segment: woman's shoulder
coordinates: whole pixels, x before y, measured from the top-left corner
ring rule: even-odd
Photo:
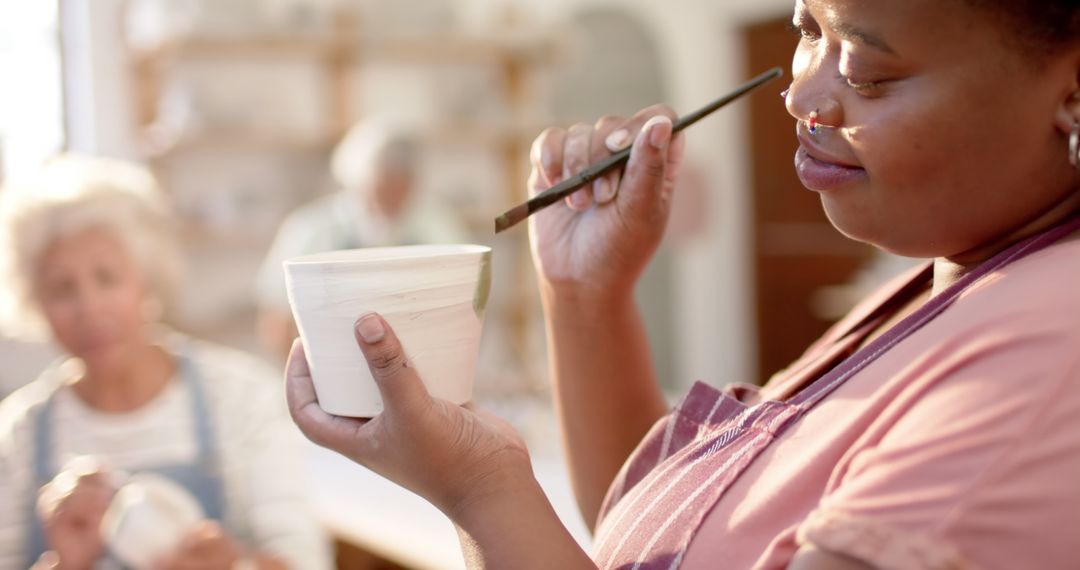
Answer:
[[[239,349],[200,339],[176,335],[171,343],[178,357],[189,359],[209,384],[228,386],[232,391],[259,390],[262,386],[276,386],[280,376],[267,361],[253,354]]]
[[[49,398],[62,387],[64,375],[60,373],[60,369],[65,368],[58,363],[51,366],[40,374],[35,380],[25,385],[9,395],[0,402],[0,440],[4,440],[10,443],[13,439],[21,439],[19,434],[27,432],[26,426],[33,420]]]
[[[1018,317],[1020,321],[1036,324],[1040,322],[1067,324],[1065,328],[1080,336],[1080,291],[1075,284],[1080,283],[1080,239],[1067,239],[1016,261],[988,275],[961,297],[962,304],[969,305],[973,312],[984,311],[984,318],[997,318],[1003,315]]]
[[[180,358],[186,358],[198,374],[208,398],[225,416],[241,416],[267,409],[268,405],[284,401],[282,374],[276,370],[266,361],[250,353],[238,349],[207,341],[174,334],[169,343],[172,351]],[[241,409],[244,413],[236,414]]]

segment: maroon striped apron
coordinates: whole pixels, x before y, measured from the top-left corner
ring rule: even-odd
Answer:
[[[854,350],[864,334],[850,334],[826,351],[838,363],[788,400],[765,400],[753,404],[755,387],[737,385],[721,391],[698,381],[673,411],[654,426],[620,471],[604,499],[594,542],[594,559],[600,568],[664,570],[677,568],[708,513],[759,454],[797,420],[862,369],[938,315],[979,279],[1080,229],[1080,217],[1074,217],[1063,224],[1014,245],[985,262],[862,349]],[[892,298],[852,328],[865,333],[887,316],[887,309],[925,285],[930,276],[928,267],[921,275],[901,288]]]

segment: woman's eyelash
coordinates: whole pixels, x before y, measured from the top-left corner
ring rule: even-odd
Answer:
[[[869,89],[881,86],[881,81],[856,82],[850,79],[845,79],[846,83],[851,87],[855,89]]]
[[[873,81],[857,82],[841,74],[840,77],[842,81],[847,84],[847,86],[857,93],[863,95],[872,95],[878,92],[888,81]]]
[[[792,21],[789,21],[786,26],[788,30],[804,39],[811,41],[815,41],[820,38],[820,34],[809,29],[802,24],[798,24]]]

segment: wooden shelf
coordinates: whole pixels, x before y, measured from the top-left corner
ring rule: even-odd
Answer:
[[[159,141],[149,132],[142,137],[144,155],[151,159],[160,160],[174,154],[202,148],[254,148],[304,152],[309,151],[329,151],[340,138],[341,133],[331,132],[318,134],[252,129],[219,129],[199,131],[170,141]]]
[[[282,131],[234,128],[226,129],[217,128],[200,131],[169,141],[161,141],[148,131],[141,137],[144,156],[150,159],[159,160],[174,154],[202,148],[250,148],[277,149],[291,151],[330,151],[344,133],[337,132],[315,133],[293,133]],[[509,144],[528,144],[546,128],[552,121],[529,120],[504,123],[479,123],[471,122],[447,123],[421,132],[420,137],[425,143],[435,146],[503,146]]]
[[[359,37],[349,34],[338,34],[333,36],[314,36],[310,37],[279,35],[239,36],[232,37],[194,36],[170,39],[150,48],[131,49],[136,65],[160,66],[182,58],[205,58],[220,59],[243,58],[329,58],[353,64],[372,59],[391,62],[452,63],[483,63],[499,60],[513,59],[534,64],[549,63],[557,59],[561,50],[554,40],[540,36],[524,37],[509,34],[491,35],[438,35],[386,37]]]
[[[307,59],[332,56],[349,49],[349,42],[323,37],[268,36],[254,37],[217,37],[208,36],[171,39],[152,47],[132,49],[131,52],[136,65],[145,64],[159,66],[171,63],[180,59],[193,58],[208,59],[259,58],[277,59],[283,57]]]

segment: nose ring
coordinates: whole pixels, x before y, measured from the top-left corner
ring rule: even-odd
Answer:
[[[819,110],[814,110],[809,114],[807,122],[809,132],[812,134],[817,134],[820,126],[819,121]]]

